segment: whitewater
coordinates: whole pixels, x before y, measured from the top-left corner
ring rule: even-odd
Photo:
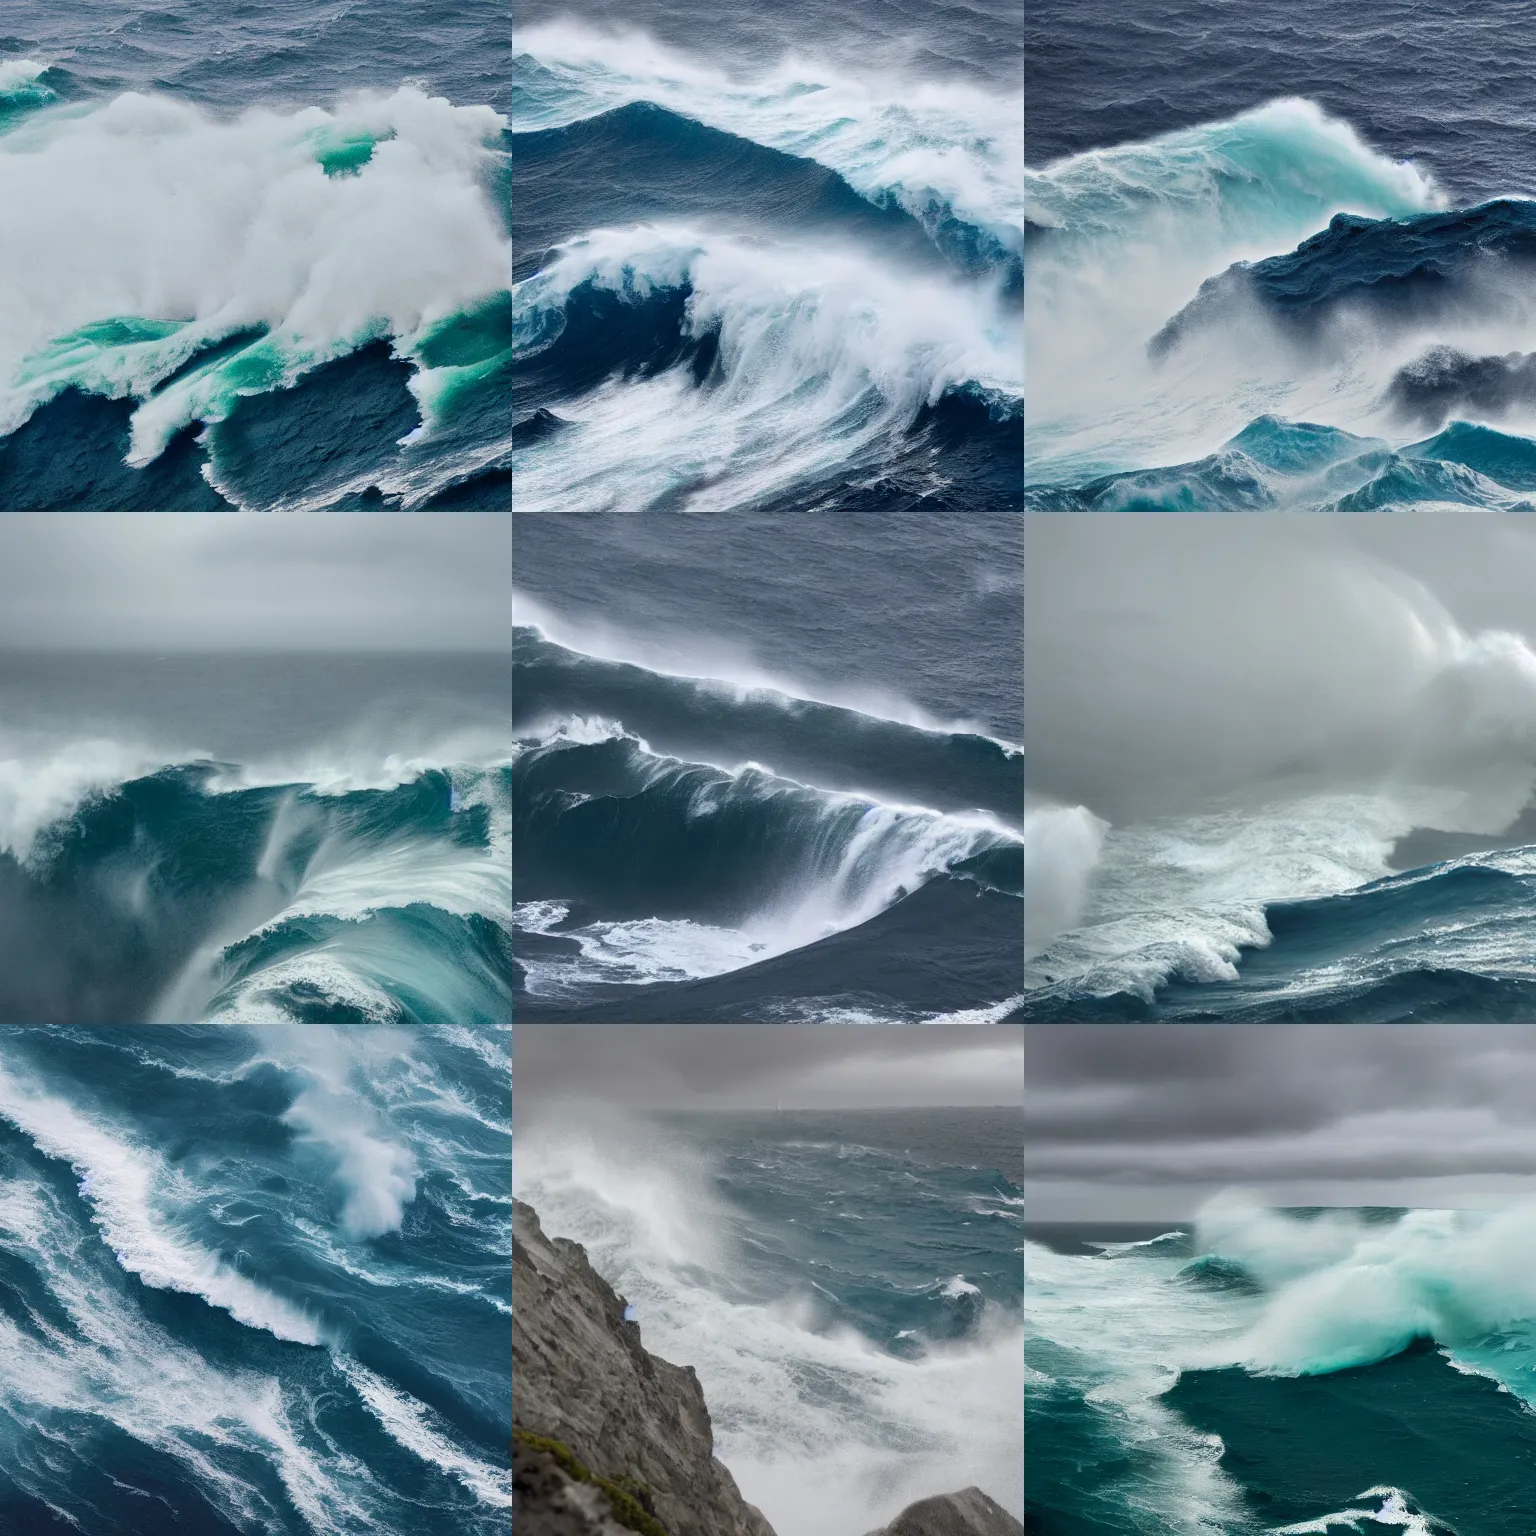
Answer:
[[[510,244],[505,113],[477,97],[456,100],[366,49],[342,73],[327,65],[324,43],[264,101],[240,69],[239,48],[214,49],[197,69],[156,71],[141,42],[144,17],[97,37],[71,30],[79,21],[18,14],[17,30],[36,24],[37,53],[0,57],[0,198],[17,210],[0,240],[0,483],[10,504],[29,507],[310,509],[364,504],[506,506],[505,405]],[[184,24],[218,31],[218,21],[187,5]],[[441,60],[464,86],[463,58]],[[267,20],[279,36],[288,19],[280,9]]]

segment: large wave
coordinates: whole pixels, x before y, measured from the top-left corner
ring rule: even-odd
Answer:
[[[1021,234],[1022,98],[961,82],[882,77],[867,79],[822,61],[790,57],[746,79],[668,49],[640,33],[605,34],[568,20],[518,29],[513,121],[519,131],[558,128],[629,103],[649,102],[728,133],[828,166],[873,203],[898,205],[918,219],[941,248],[970,261],[1017,262]]]
[[[391,94],[364,92],[330,109],[251,110],[229,121],[173,98],[130,91],[103,103],[45,104],[0,137],[0,201],[27,214],[8,221],[0,247],[0,476],[23,480],[6,458],[30,459],[35,433],[17,432],[34,417],[57,432],[74,423],[78,395],[133,404],[94,423],[130,468],[143,472],[202,424],[202,476],[228,503],[273,506],[327,505],[372,491],[415,506],[504,464],[507,434],[487,433],[482,407],[507,362],[505,303],[511,255],[496,179],[504,177],[503,118],[489,107],[457,106],[404,85]],[[368,404],[352,403],[349,451],[287,464],[288,484],[244,462],[240,449],[264,419],[241,402],[284,391],[374,344],[388,348],[379,382],[351,370],[354,387],[375,386]],[[81,487],[56,465],[43,495],[79,496]],[[357,437],[366,436],[371,453],[359,463]]]
[[[1128,496],[1128,507],[1177,505],[1203,511],[1285,504],[1355,510],[1416,503],[1514,509],[1523,504],[1503,480],[1490,486],[1459,472],[1387,465],[1277,489],[1261,454],[1257,468],[1243,459],[1243,441],[1269,418],[1318,423],[1383,440],[1370,448],[1415,457],[1404,427],[1439,428],[1456,415],[1522,432],[1536,423],[1523,363],[1536,344],[1526,276],[1532,248],[1530,202],[1506,197],[1470,209],[1448,209],[1433,182],[1411,165],[1387,161],[1308,101],[1281,101],[1228,121],[1074,157],[1031,174],[1031,281],[1025,316],[1032,367],[1043,387],[1032,422],[1029,477],[1036,486],[1077,487],[1076,501]],[[1106,477],[1133,470],[1154,483],[1146,498],[1133,479],[1108,490]]]
[[[1465,1452],[1488,1456],[1485,1470],[1509,1481],[1507,1457],[1523,1448],[1499,1441],[1500,1419],[1480,1417],[1481,1395],[1458,1405],[1455,1374],[1486,1376],[1530,1402],[1536,1301],[1519,1258],[1531,1241],[1529,1208],[1481,1211],[1274,1211],[1230,1193],[1207,1203],[1193,1227],[1137,1242],[1089,1241],[1063,1252],[1033,1241],[1027,1247],[1032,1505],[1114,1527],[1128,1510],[1133,1530],[1159,1536],[1207,1531],[1272,1531],[1280,1510],[1298,1510],[1284,1531],[1321,1530],[1326,1522],[1442,1533],[1473,1514],[1485,1488],[1465,1478]],[[1348,1432],[1325,1458],[1314,1445],[1339,1418],[1329,1398],[1251,1397],[1257,1381],[1343,1372]],[[1376,1408],[1404,1389],[1414,1394],[1423,1436],[1405,1457],[1403,1420],[1390,1414],[1376,1431]],[[1396,1358],[1415,1374],[1373,1382],[1358,1369]],[[1330,1483],[1354,1513],[1318,1502]],[[1251,1411],[1265,1414],[1263,1436],[1255,1438],[1248,1421]],[[1397,1478],[1370,1486],[1372,1462]],[[1406,1357],[1429,1349],[1429,1363],[1419,1370]]]
[[[361,773],[358,765],[250,768],[194,759],[166,765],[163,757],[102,743],[67,745],[13,765],[27,792],[10,800],[0,861],[0,915],[16,954],[31,958],[8,968],[3,988],[5,1016],[12,1019],[422,1022],[493,1023],[507,1019],[510,1003],[510,767],[494,753],[429,761],[378,760]]]
[[[536,512],[578,503],[588,508],[709,510],[798,496],[812,507],[828,482],[840,493],[889,481],[922,497],[941,496],[959,475],[934,451],[977,442],[997,459],[990,472],[968,475],[1003,506],[1018,495],[1008,481],[1021,436],[1022,365],[1015,318],[988,291],[943,276],[917,274],[843,249],[762,243],[678,224],[591,231],[563,245],[514,290],[513,335],[524,443],[517,476],[518,510]]]

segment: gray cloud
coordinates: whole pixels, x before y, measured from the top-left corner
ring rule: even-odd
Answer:
[[[1130,514],[1086,517],[1032,516],[1026,528],[1026,726],[1032,790],[1051,798],[1085,802],[1113,821],[1184,808],[1273,779],[1337,785],[1404,773],[1422,784],[1479,784],[1499,761],[1527,763],[1536,726],[1536,683],[1509,654],[1468,653],[1467,639],[1489,629],[1536,637],[1536,530],[1527,519],[1433,515],[1380,519],[1339,516],[1257,518]]]
[[[288,515],[146,514],[12,514],[0,519],[0,644],[10,648],[116,648],[446,650],[501,650],[509,644],[511,515],[490,513]]]
[[[1023,1035],[1020,1029],[1003,1026],[821,1027],[769,1026],[518,1026],[514,1033],[514,1093],[519,1112],[539,1109],[565,1097],[582,1097],[634,1109],[713,1109],[959,1106],[1020,1104],[1023,1091]]]
[[[1356,1026],[1037,1026],[1028,1031],[1027,1167],[1037,1218],[1070,1212],[1173,1215],[1189,1213],[1212,1190],[1232,1183],[1260,1187],[1285,1203],[1454,1203],[1518,1191],[1536,1194],[1536,1026]]]

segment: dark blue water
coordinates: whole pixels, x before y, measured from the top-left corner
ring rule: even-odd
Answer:
[[[11,1022],[214,1021],[473,1025],[506,1022],[511,1008],[509,676],[507,656],[9,655],[0,660],[0,711],[6,722],[4,821],[0,825],[0,934],[7,957],[0,980],[0,1019]]]
[[[517,519],[514,614],[514,944],[522,1019],[911,1021],[964,1014],[1004,1018],[1022,986],[1020,519],[1008,512],[965,519],[935,549],[930,518],[876,513],[798,519],[742,511],[722,520],[663,513]]]
[[[975,1482],[1017,1514],[1020,1507],[1022,1125],[1018,1110],[940,1110],[667,1116],[629,1124],[606,1111],[601,1124],[563,1108],[557,1116],[519,1099],[514,1162],[515,1188],[539,1210],[546,1231],[584,1242],[596,1269],[635,1306],[646,1347],[698,1370],[714,1421],[717,1450],[743,1490],[778,1529],[822,1536],[884,1522],[910,1500]]]
[[[504,1032],[448,1026],[407,1031],[292,1028],[4,1029],[0,1049],[0,1528],[24,1536],[79,1530],[118,1536],[173,1530],[220,1536],[249,1530],[433,1536],[504,1531],[509,1514],[510,1350],[508,1042]]]
[[[227,7],[191,0],[165,7],[10,5],[0,37],[0,198],[12,212],[0,268],[0,505],[111,510],[379,506],[505,508],[509,496],[507,11],[500,5],[261,4]]]
[[[1032,280],[1027,327],[1035,396],[1029,447],[1031,502],[1046,510],[1389,510],[1415,506],[1527,510],[1536,403],[1527,297],[1536,249],[1526,125],[1536,102],[1532,39],[1519,4],[1494,4],[1464,16],[1409,2],[1371,11],[1325,6],[1146,4],[1113,13],[1053,0],[1030,11],[1025,30],[1030,97],[1028,199]],[[1435,436],[1468,423],[1500,433],[1467,453]],[[1304,452],[1275,461],[1275,420],[1308,439]],[[1323,429],[1344,429],[1368,442],[1326,441]]]
[[[1031,1229],[1027,1255],[1027,1528],[1048,1536],[1179,1536],[1192,1532],[1412,1531],[1424,1536],[1512,1536],[1529,1526],[1533,1431],[1532,1300],[1514,1253],[1530,1240],[1530,1212],[1335,1211],[1269,1212],[1210,1208],[1189,1230],[1082,1223]],[[1351,1293],[1349,1274],[1384,1280]]]
[[[989,0],[929,10],[716,7],[706,36],[681,6],[527,6],[515,17],[512,76],[514,228],[513,363],[515,505],[519,511],[678,510],[922,510],[959,516],[1017,506],[1022,427],[1021,258],[1022,85],[1018,5]]]

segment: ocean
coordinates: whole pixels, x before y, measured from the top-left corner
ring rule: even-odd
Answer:
[[[1028,1227],[1026,1324],[1028,1473],[1026,1529],[1041,1536],[1177,1536],[1404,1531],[1416,1536],[1521,1536],[1530,1529],[1536,1446],[1536,1305],[1527,1262],[1536,1228],[1530,1206],[1478,1212],[1385,1209],[1267,1210],[1228,1197],[1185,1226],[1069,1223]]]
[[[1182,720],[1193,743],[1223,698],[1231,732],[1186,762],[1191,785],[1227,773],[1222,792],[1118,814],[1031,776],[1043,799],[1027,837],[1039,871],[1026,1018],[1269,1021],[1499,1021],[1528,1015],[1535,999],[1530,785],[1496,816],[1485,802],[1490,781],[1529,752],[1485,734],[1475,701],[1507,675],[1508,731],[1523,729],[1531,617],[1510,613],[1427,640],[1443,587],[1431,562],[1402,563],[1384,535],[1357,569],[1297,575],[1301,558],[1249,548],[1199,514],[1326,513],[1308,523],[1365,521],[1356,515],[1536,510],[1536,313],[1529,305],[1536,250],[1536,194],[1527,147],[1536,49],[1520,6],[1496,3],[1455,17],[1410,3],[1379,8],[1151,3],[1109,13],[1068,0],[1043,0],[1025,18],[1028,112],[1026,336],[1032,383],[1025,495],[1039,543],[1069,542],[1044,525],[1074,517],[1156,514],[1161,532],[1105,531],[1143,554],[1142,590],[1166,582],[1169,633],[1181,604],[1210,645],[1176,654],[1155,687],[1165,731]],[[1352,721],[1334,707],[1354,666],[1374,667],[1377,646],[1392,649],[1404,679],[1426,662],[1421,703],[1379,723],[1370,768],[1338,766],[1364,739],[1382,696],[1358,688]],[[1387,741],[1398,725],[1436,738],[1460,765],[1430,769]],[[1103,632],[1140,622],[1122,610],[1136,577],[1100,594]],[[1335,660],[1294,693],[1316,634],[1335,636]],[[1278,743],[1271,761],[1251,764],[1238,738],[1246,727]],[[1480,584],[1497,589],[1501,557],[1488,555]],[[1212,554],[1204,582],[1190,574],[1202,543]],[[1063,744],[1032,733],[1038,763]],[[1174,528],[1175,513],[1206,526],[1204,537]],[[1444,786],[1482,812],[1448,810]],[[1434,715],[1453,692],[1469,712]],[[1274,557],[1273,591],[1253,572]],[[1029,604],[1050,607],[1049,579]],[[1128,699],[1124,675],[1102,687]]]
[[[509,1521],[510,1347],[509,1032],[454,1023],[403,1030],[265,1026],[0,1029],[0,1529],[12,1536],[78,1531],[125,1536],[172,1530],[205,1536],[260,1530],[290,1536],[491,1536]]]
[[[510,260],[508,22],[506,6],[483,0],[453,7],[340,0],[221,5],[202,0],[140,6],[12,0],[0,36],[0,204],[15,211],[0,242],[0,504],[15,509],[149,510],[415,508],[506,509],[510,493],[509,328]]]
[[[1532,41],[1523,6],[1504,0],[1451,16],[1409,0],[1367,12],[1353,6],[1154,3],[1109,12],[1071,0],[1044,0],[1027,12],[1029,292],[1026,325],[1033,394],[1027,448],[1028,504],[1044,510],[1530,510],[1536,486],[1536,332],[1528,298],[1536,225],[1527,125],[1536,102]]]
[[[1015,0],[871,8],[715,6],[702,32],[696,11],[668,0],[637,5],[535,3],[514,14],[511,108],[515,232],[512,360],[514,507],[519,512],[776,510],[783,513],[917,510],[954,520],[1018,505],[1022,422],[1022,82],[1020,8]]]
[[[0,1022],[98,1024],[214,1022],[482,1026],[508,1022],[511,1004],[509,662],[504,654],[0,653],[0,717],[7,725],[0,797]]]
[[[870,511],[802,517],[745,508],[721,519],[665,512],[516,517],[514,527],[513,949],[519,1020],[848,1022],[1005,1021],[1019,1005],[1023,987],[1021,520],[1017,512],[973,510],[936,543],[931,518]]]
[[[635,1306],[645,1348],[698,1372],[714,1425],[716,1453],[782,1536],[841,1536],[882,1525],[911,1501],[975,1483],[1017,1516],[1021,1508],[1022,1126],[1016,1110],[889,1110],[624,1116],[605,1106],[598,1115],[539,1115],[538,1106],[518,1102],[513,1164],[515,1192],[537,1208],[546,1233],[582,1241],[596,1270]]]

